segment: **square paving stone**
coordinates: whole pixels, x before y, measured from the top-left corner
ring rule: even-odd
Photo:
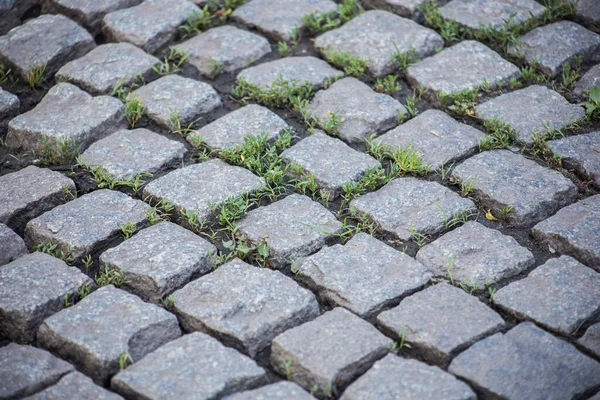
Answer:
[[[74,146],[79,151],[83,151],[92,143],[109,135],[126,124],[123,112],[124,108],[123,103],[114,97],[106,96],[93,97],[71,84],[62,82],[56,85],[49,90],[40,103],[31,110],[18,116],[9,122],[6,146],[15,149],[42,151],[45,147],[45,141],[51,148],[58,149],[62,143]]]
[[[417,8],[426,2],[426,0],[363,0],[362,3],[372,8],[386,10],[397,14],[403,17],[415,18],[421,13]]]
[[[581,106],[569,103],[566,99],[556,92],[543,86],[533,85],[526,88],[507,93],[491,99],[481,104],[476,107],[476,117],[482,120],[492,120],[496,118],[501,122],[508,124],[511,128],[517,132],[517,139],[528,145],[534,144],[532,137],[536,132],[545,133],[547,129],[560,129],[572,121],[577,121],[585,116],[585,111]]]
[[[316,93],[307,110],[318,118],[321,128],[325,127],[324,123],[332,118],[333,114],[338,118],[342,120],[337,127],[337,134],[343,139],[350,142],[362,142],[371,134],[391,129],[397,125],[399,114],[406,115],[408,111],[399,101],[388,95],[373,91],[369,86],[355,78],[349,77],[337,81],[326,90],[322,90]]]
[[[461,282],[471,287],[478,287],[487,286],[518,274],[535,263],[534,256],[527,248],[520,246],[515,239],[496,230],[488,228],[477,222],[470,221],[462,226],[446,234],[432,243],[421,248],[417,254],[417,260],[427,266],[434,276],[442,277]]]
[[[449,94],[460,91],[477,89],[486,82],[490,87],[495,88],[506,85],[512,78],[521,78],[521,72],[515,65],[505,60],[495,52],[477,41],[465,40],[430,57],[408,67],[406,72],[408,81],[415,87],[422,86],[427,90],[430,95]]]
[[[224,398],[224,400],[314,400],[315,398],[309,394],[296,384],[288,381],[282,381],[277,383],[272,384],[256,389],[235,394]]]
[[[143,105],[145,114],[156,123],[168,129],[172,128],[169,118],[170,114],[178,114],[182,125],[188,125],[201,116],[221,106],[221,99],[219,95],[211,85],[190,78],[186,78],[176,75],[167,75],[136,90],[130,94],[130,98],[139,98]]]
[[[433,169],[438,169],[444,166],[449,166],[455,162],[468,156],[473,155],[478,148],[478,144],[486,136],[482,132],[466,124],[460,123],[441,111],[435,110],[428,110],[423,113],[399,126],[374,140],[375,143],[380,143],[385,147],[393,151],[399,148],[411,147],[422,156],[423,161]]]
[[[353,149],[340,140],[331,137],[316,129],[314,133],[283,152],[282,157],[285,162],[299,166],[303,171],[314,176],[319,187],[327,193],[330,200],[336,199],[342,192],[342,186],[347,183],[360,180],[367,171],[381,166],[380,162],[369,155]]]
[[[130,130],[120,130],[105,138],[92,144],[81,156],[81,160],[89,167],[102,167],[111,175],[118,179],[135,179],[136,175],[145,172],[154,173],[167,165],[180,162],[187,152],[185,145],[178,141],[172,140],[144,128]]]
[[[290,129],[289,125],[281,118],[267,108],[254,104],[250,104],[231,112],[198,130],[190,132],[188,136],[188,141],[193,144],[196,140],[201,139],[211,150],[220,150],[244,144],[244,140],[247,136],[252,135],[257,136],[262,134],[266,135],[268,142],[274,143],[279,135]]]
[[[286,331],[275,338],[272,345],[271,363],[275,370],[283,376],[289,375],[289,379],[315,394],[319,398],[326,398],[329,393],[338,393],[355,378],[370,368],[373,363],[387,354],[392,344],[392,340],[384,336],[370,324],[343,308],[335,308],[312,321]]]
[[[403,18],[389,12],[380,10],[372,10],[361,14],[339,28],[327,32],[317,37],[315,41],[315,47],[324,54],[330,51],[349,52],[352,56],[362,58],[368,62],[368,70],[371,75],[379,77],[392,73],[398,68],[398,61],[392,56],[398,52],[403,54],[413,50],[415,55],[420,58],[426,57],[435,53],[435,48],[442,48],[444,44],[443,38],[431,29],[424,27],[409,19]]]
[[[164,200],[175,206],[175,211],[178,217],[184,220],[183,215],[187,211],[196,213],[199,221],[205,220],[211,217],[211,207],[219,207],[229,197],[241,196],[260,189],[264,183],[264,179],[258,177],[246,169],[230,165],[219,159],[215,159],[201,163],[187,166],[173,171],[164,176],[153,181],[146,185],[143,192],[144,198],[150,196],[156,201]]]
[[[375,223],[378,230],[403,241],[411,239],[412,232],[424,235],[432,235],[443,231],[456,214],[469,214],[475,211],[475,204],[470,200],[462,197],[436,182],[424,181],[416,178],[408,177],[395,179],[380,189],[357,198],[350,203],[350,207],[355,209],[360,214],[365,214]]]
[[[15,343],[11,343],[6,346],[0,348],[0,399],[13,399],[32,394],[44,389],[49,386],[55,383],[63,376],[75,370],[72,365],[54,356],[48,352],[31,346],[19,345]]]
[[[86,297],[77,304],[45,319],[38,332],[37,339],[39,344],[72,363],[82,372],[91,377],[97,384],[106,384],[111,376],[119,371],[119,361],[122,354],[127,351],[135,363],[162,345],[179,337],[181,333],[176,317],[161,307],[144,302],[136,296],[110,285],[101,288]]]
[[[79,372],[73,372],[64,376],[54,385],[30,397],[25,398],[25,400],[41,400],[64,399],[79,399],[110,400],[122,400],[124,399],[120,396],[94,384],[90,378]]]
[[[291,263],[293,259],[309,255],[324,246],[328,238],[342,231],[342,225],[328,209],[304,195],[292,194],[284,199],[263,207],[251,211],[241,220],[236,224],[241,235],[255,245],[264,240],[269,250],[269,262],[273,267],[280,268],[287,264]]]
[[[0,266],[4,265],[24,255],[28,254],[28,250],[22,238],[10,229],[7,225],[0,223]]]
[[[77,261],[119,238],[121,234],[121,226],[128,222],[133,223],[138,229],[147,224],[146,212],[151,207],[141,201],[133,199],[125,194],[113,190],[101,189],[82,196],[68,203],[55,208],[30,221],[27,225],[25,231],[26,242],[32,247],[43,242],[50,242],[58,245],[59,249],[66,253],[71,252],[72,257]]]
[[[132,83],[135,77],[140,76],[145,80],[149,80],[153,73],[152,66],[160,62],[157,58],[147,54],[142,50],[128,43],[108,43],[97,47],[81,58],[71,61],[62,67],[56,74],[56,79],[60,81],[67,81],[76,85],[93,94],[112,94],[117,84],[128,85]]]
[[[273,338],[284,331],[319,316],[319,306],[315,297],[310,291],[301,287],[291,279],[276,271],[255,267],[237,259],[220,267],[215,271],[188,284],[173,295],[175,311],[186,331],[200,331],[211,334],[225,343],[253,357],[269,346]]]
[[[279,40],[290,41],[292,32],[303,27],[303,16],[314,13],[321,14],[336,12],[337,8],[336,4],[330,0],[279,0],[275,2],[268,0],[250,0],[233,12],[233,18],[251,27],[255,27],[259,30],[275,40]]]
[[[597,64],[588,70],[577,82],[573,91],[575,95],[580,96],[587,94],[592,87],[600,87],[600,64]]]
[[[577,330],[583,322],[600,309],[600,274],[596,272],[568,256],[562,256],[548,261],[531,272],[526,278],[512,283],[496,292],[493,297],[493,302],[508,312],[523,318],[530,319],[547,328],[566,335],[570,334]]]
[[[378,325],[386,332],[398,339],[402,338],[420,352],[424,358],[431,362],[446,366],[454,355],[482,338],[498,331],[504,327],[504,321],[498,314],[475,297],[470,295],[463,290],[445,283],[440,283],[415,294],[401,301],[398,306],[379,315],[377,319]]]
[[[600,272],[600,195],[594,195],[560,210],[553,216],[539,223],[532,228],[532,234],[538,240],[546,244],[559,253],[569,255]]]
[[[536,400],[556,400],[571,399],[600,384],[600,363],[583,355],[571,344],[557,338],[530,323],[521,323],[506,333],[498,333],[477,343],[454,359],[449,368],[449,372],[462,378],[477,387],[486,395],[501,398]]]
[[[60,173],[46,168],[39,168],[35,166],[29,166],[20,170],[0,177],[0,222],[21,233],[29,220],[55,207],[68,201],[71,193],[75,191],[75,185],[73,181]],[[65,193],[67,189],[69,193]]]
[[[522,57],[529,63],[536,61],[543,72],[552,76],[559,74],[566,64],[575,64],[575,56],[579,56],[582,61],[600,61],[600,36],[571,21],[561,21],[536,28],[519,38],[517,44],[510,47],[509,52],[512,56]]]
[[[107,40],[117,42],[129,42],[141,48],[150,53],[154,52],[175,38],[178,32],[178,27],[186,22],[189,16],[193,13],[201,10],[194,4],[185,0],[146,0],[137,6],[108,13],[103,19],[102,30]]]
[[[344,245],[337,244],[331,247],[325,247],[317,253],[305,259],[300,265],[296,274],[297,279],[319,295],[318,296],[332,305],[344,307],[364,318],[372,318],[385,307],[396,304],[401,298],[422,288],[432,277],[425,267],[407,255],[388,246],[382,242],[365,233],[359,233]]]
[[[61,260],[43,253],[36,252],[22,257],[0,268],[0,336],[12,340],[22,340],[32,342],[39,326],[45,318],[65,308],[66,299],[73,300],[79,298],[79,290],[85,286],[93,286],[91,279],[74,267],[70,267]]]
[[[252,63],[259,60],[272,51],[267,39],[257,34],[231,26],[227,25],[213,28],[177,45],[171,47],[190,54],[186,61],[203,75],[212,78],[220,72],[232,72],[246,67]]]
[[[551,215],[561,208],[575,201],[578,194],[577,187],[559,172],[542,166],[531,160],[507,150],[494,150],[481,153],[468,159],[454,169],[452,175],[456,180],[474,186],[472,195],[479,200],[480,207],[485,210],[491,209],[498,215],[502,214],[502,209],[508,206],[512,207],[506,219],[512,225],[518,227],[528,227]]]
[[[600,186],[600,131],[577,135],[549,141],[548,145],[553,152],[562,158],[564,166],[570,169],[575,169],[583,176],[594,181],[596,186]]]
[[[346,389],[340,400],[386,400],[409,399],[448,400],[477,400],[476,396],[469,386],[437,367],[428,365],[420,361],[401,358],[390,354],[375,363],[373,367]]]
[[[216,399],[233,392],[258,387],[266,381],[266,372],[251,359],[224,345],[207,335],[195,331],[161,347],[149,354],[140,361],[123,370],[112,379],[111,388],[126,397],[152,400],[165,399]]]
[[[9,120],[16,116],[19,112],[20,107],[20,103],[19,98],[15,95],[5,90],[0,87],[0,134],[4,133],[8,124]]]
[[[545,10],[543,6],[533,0],[454,0],[439,9],[440,14],[446,19],[457,22],[459,24],[473,29],[477,29],[483,27],[490,27],[494,29],[499,30],[504,27],[506,21],[517,24],[522,24],[532,18],[540,16]]]
[[[121,287],[145,299],[156,302],[193,279],[212,270],[214,263],[214,255],[217,251],[215,246],[190,231],[170,222],[166,221],[142,230],[131,238],[114,248],[109,249],[100,256],[100,262],[110,268],[118,268],[124,273],[127,279]]]
[[[584,335],[578,342],[582,346],[589,350],[597,356],[600,356],[600,323],[596,323],[588,328]]]
[[[87,31],[65,16],[59,15],[41,15],[10,31],[4,36],[0,36],[0,61],[9,67],[21,78],[27,81],[27,76],[36,68],[42,68],[45,64],[44,76],[51,77],[62,65],[71,60],[81,57],[96,46],[92,37]]]

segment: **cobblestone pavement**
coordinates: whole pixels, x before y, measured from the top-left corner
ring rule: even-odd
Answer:
[[[374,399],[470,399],[600,399],[600,0],[585,0],[407,0],[0,0],[0,399]]]

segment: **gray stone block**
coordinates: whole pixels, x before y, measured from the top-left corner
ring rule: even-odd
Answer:
[[[0,20],[0,35],[3,35],[7,33],[13,28],[19,25],[24,14],[38,4],[40,0],[3,0],[0,4],[0,14],[3,16]]]
[[[363,0],[362,2],[366,5],[372,8],[380,9],[390,11],[395,13],[403,17],[411,18],[415,19],[421,12],[416,8],[425,3],[426,0]]]
[[[575,14],[576,17],[586,23],[591,24],[600,24],[600,4],[594,0],[579,0],[577,3]]]
[[[4,265],[24,255],[28,254],[28,250],[23,239],[10,229],[7,225],[0,223],[0,266]]]
[[[235,394],[224,398],[224,400],[314,400],[315,398],[309,394],[296,384],[288,381],[282,381],[277,383],[272,384],[256,389]]]
[[[515,24],[522,24],[532,18],[538,17],[545,11],[545,7],[533,0],[454,0],[440,8],[439,12],[445,18],[456,22],[461,25],[474,29],[485,27],[490,27],[499,31],[505,24],[505,20]]]
[[[9,92],[4,90],[0,86],[0,134],[4,133],[10,119],[16,116],[19,112],[20,106],[20,102],[17,96]]]
[[[600,87],[600,64],[597,64],[587,71],[577,82],[573,91],[574,94],[580,97],[584,97],[587,93],[592,87]]]
[[[24,400],[42,400],[65,399],[70,399],[81,398],[99,400],[122,400],[124,399],[120,396],[94,384],[90,378],[79,372],[75,371],[64,376],[54,385],[30,397],[28,397]]]
[[[112,379],[111,388],[127,398],[140,398],[152,400],[165,399],[216,399],[233,392],[249,389],[259,386],[266,381],[266,373],[254,361],[233,349],[226,347],[208,335],[196,332],[182,337],[163,346],[149,354],[145,358],[122,371]]]
[[[600,323],[597,323],[589,327],[581,339],[579,339],[578,343],[593,353],[597,356],[600,356]]]
[[[583,176],[594,181],[596,185],[600,187],[600,131],[571,136],[549,141],[548,145],[553,152],[562,158],[563,164],[566,168],[575,169]]]

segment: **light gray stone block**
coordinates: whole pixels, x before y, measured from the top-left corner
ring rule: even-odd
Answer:
[[[403,17],[412,18],[416,18],[420,13],[418,7],[425,3],[425,0],[363,0],[362,2],[366,5],[373,8],[384,10],[391,11]]]
[[[120,396],[94,384],[90,378],[79,372],[75,371],[68,374],[63,377],[54,385],[30,397],[28,397],[24,400],[45,400],[82,398],[100,400],[122,400],[124,399]]]
[[[309,394],[296,384],[288,381],[280,381],[282,382],[275,383],[253,390],[241,392],[224,398],[224,400],[314,400],[315,398]]]
[[[440,8],[439,12],[445,18],[456,22],[463,26],[475,29],[483,27],[490,27],[499,31],[505,25],[505,21],[509,21],[514,24],[522,24],[532,18],[538,17],[545,11],[545,7],[533,0],[454,0]]]
[[[600,87],[600,64],[597,64],[587,71],[577,82],[573,91],[577,96],[582,97],[593,87]]]
[[[600,356],[600,323],[596,323],[588,328],[582,338],[578,342],[579,344],[589,350],[597,356]]]
[[[600,131],[599,131],[567,137],[555,140],[548,141],[548,145],[553,152],[562,158],[563,164],[566,168],[575,169],[583,176],[594,181],[596,185],[600,187]]]
[[[28,254],[28,250],[23,239],[10,229],[7,225],[0,223],[0,266],[4,265],[24,255]]]

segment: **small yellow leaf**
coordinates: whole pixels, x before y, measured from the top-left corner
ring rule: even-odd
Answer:
[[[485,218],[488,220],[493,221],[497,221],[497,219],[492,213],[490,208],[485,214]]]

